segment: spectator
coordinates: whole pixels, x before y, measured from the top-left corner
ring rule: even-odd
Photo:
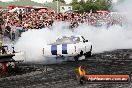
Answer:
[[[78,27],[79,24],[83,24],[84,23],[88,25],[96,26],[96,27],[100,26],[104,26],[108,27],[112,25],[118,25],[118,24],[122,25],[122,23],[123,17],[122,17],[117,14],[111,14],[110,12],[106,13],[100,13],[102,12],[95,13],[89,12],[91,13],[85,13],[87,12],[81,13],[70,12],[62,13],[51,13],[47,12],[43,13],[40,13],[34,10],[29,11],[25,10],[23,12],[20,8],[19,11],[15,12],[10,12],[4,11],[0,16],[0,34],[2,30],[6,36],[8,36],[13,42],[16,36],[18,32],[19,33],[18,36],[20,37],[22,32],[24,32],[33,29],[41,29],[46,27],[51,28],[52,25],[54,21],[62,21],[69,22],[70,24],[70,28],[73,29],[77,27]]]
[[[14,41],[15,39],[15,37],[16,33],[15,35],[16,31],[16,28],[15,23],[12,23],[11,28],[11,40]]]
[[[11,31],[11,24],[12,23],[8,22],[5,28],[5,35],[9,37],[11,40],[11,33],[10,35]]]

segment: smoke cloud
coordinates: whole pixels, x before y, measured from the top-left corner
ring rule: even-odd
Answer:
[[[53,29],[49,29],[47,28],[39,30],[34,30],[28,31],[22,34],[22,36],[15,45],[15,47],[18,51],[19,50],[26,52],[26,61],[37,61],[44,60],[46,61],[47,59],[42,56],[42,48],[47,44],[55,41],[59,36],[66,35],[81,35],[85,37],[87,39],[93,43],[93,53],[97,53],[101,52],[106,51],[117,49],[121,49],[132,48],[132,37],[131,35],[132,31],[122,28],[124,27],[116,26],[111,26],[111,27],[107,29],[104,27],[100,27],[100,28],[84,25],[86,24],[80,25],[77,29],[73,29],[76,31],[72,32],[71,30],[67,29],[63,29],[63,24],[66,24],[64,23],[55,23],[56,26],[54,27],[53,25]]]
[[[26,54],[26,60],[29,61],[40,61],[42,60],[47,61],[48,59],[43,57],[42,54],[42,48],[47,44],[53,42],[59,37],[63,35],[81,35],[93,43],[93,53],[99,53],[104,51],[108,51],[118,49],[127,49],[132,48],[132,32],[131,28],[132,18],[131,19],[132,14],[131,7],[132,7],[131,2],[132,4],[132,0],[125,0],[123,1],[125,2],[121,3],[115,7],[118,11],[118,13],[126,13],[123,15],[127,18],[128,24],[126,25],[121,26],[117,25],[114,25],[108,28],[104,27],[97,27],[89,26],[85,24],[81,24],[78,28],[74,29],[74,32],[68,28],[69,24],[70,23],[62,22],[55,22],[52,27],[51,29],[46,28],[38,30],[35,30],[33,29],[22,34],[22,35],[15,45],[16,50],[24,51]]]
[[[42,50],[44,47],[46,45],[50,43],[55,42],[57,38],[63,36],[63,35],[67,36],[75,34],[74,33],[68,29],[69,23],[63,22],[55,22],[52,27],[51,29],[47,28],[39,29],[41,30],[33,29],[22,34],[18,41],[16,42],[15,46],[15,50],[17,51],[21,51],[25,52],[26,56],[26,61],[30,62],[45,60],[46,62],[49,58],[47,59],[42,56]]]

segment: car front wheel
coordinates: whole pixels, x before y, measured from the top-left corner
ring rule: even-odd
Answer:
[[[79,60],[79,56],[75,56],[74,59],[76,61],[78,61]]]
[[[91,57],[92,54],[90,50],[89,52],[86,52],[85,57]]]

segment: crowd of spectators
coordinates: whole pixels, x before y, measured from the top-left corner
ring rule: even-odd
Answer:
[[[112,25],[116,25],[117,24],[122,25],[122,17],[115,14],[114,15],[109,12],[101,13],[103,12],[94,13],[90,12],[90,13],[83,12],[85,13],[76,13],[71,11],[64,13],[46,12],[44,13],[33,10],[33,9],[29,11],[23,10],[22,12],[21,8],[19,11],[12,12],[6,11],[2,11],[0,14],[0,33],[5,36],[7,36],[14,41],[15,39],[16,34],[17,34],[19,35],[16,35],[20,37],[22,32],[24,32],[30,30],[46,28],[46,27],[51,28],[54,21],[63,21],[70,22],[70,28],[74,29],[72,28],[78,27],[78,25],[84,23],[88,25],[100,27],[98,26],[106,26],[108,27]]]

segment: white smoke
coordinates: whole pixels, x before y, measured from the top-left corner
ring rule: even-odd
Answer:
[[[131,35],[132,31],[125,29],[125,28],[118,25],[111,26],[111,27],[107,29],[106,27],[99,27],[101,28],[87,26],[85,25],[81,25],[80,27],[76,29],[76,33],[77,33],[84,36],[84,37],[90,41],[92,41],[93,45],[93,53],[96,53],[106,51],[118,49],[121,49],[132,48],[132,37]]]
[[[26,61],[33,61],[48,60],[42,56],[42,48],[47,44],[55,41],[59,36],[66,35],[81,35],[85,37],[87,39],[93,43],[93,53],[95,53],[99,52],[112,50],[117,49],[121,49],[132,48],[132,37],[131,35],[132,31],[122,28],[124,27],[116,26],[111,26],[111,27],[107,29],[104,27],[100,27],[100,28],[84,25],[80,25],[77,29],[73,29],[76,31],[72,32],[71,30],[67,29],[63,29],[65,23],[55,23],[56,26],[54,27],[53,25],[53,29],[43,28],[45,29],[38,30],[34,30],[28,31],[22,34],[22,36],[18,41],[15,46],[16,49],[19,50],[26,52]]]
[[[129,25],[130,26],[132,22],[132,16],[131,18],[132,14],[132,9],[131,11],[132,5],[132,0],[121,0],[121,1],[113,6],[115,10],[116,10],[125,17]]]
[[[20,50],[26,52],[26,55],[27,61],[36,61],[45,60],[46,62],[47,58],[42,57],[42,48],[48,43],[54,42],[59,36],[66,35],[81,35],[85,37],[87,39],[93,43],[93,53],[95,53],[112,50],[119,49],[125,49],[132,48],[132,32],[131,27],[132,17],[131,19],[132,14],[131,10],[132,4],[131,6],[132,0],[125,0],[124,2],[117,6],[116,5],[116,9],[120,12],[117,13],[125,13],[126,18],[127,18],[129,25],[125,25],[121,27],[122,26],[116,25],[114,25],[108,28],[104,27],[97,27],[89,26],[85,24],[80,25],[78,28],[74,29],[74,32],[71,31],[68,27],[69,23],[63,22],[55,22],[52,27],[51,29],[46,28],[38,30],[31,29],[33,30],[29,31],[28,31],[22,34],[22,36],[15,45],[16,50]]]
[[[24,51],[26,55],[26,61],[31,61],[29,62],[34,61],[32,62],[37,61],[45,60],[47,59],[43,57],[42,54],[42,50],[44,47],[46,45],[50,43],[55,42],[55,41],[57,38],[62,36],[63,35],[67,36],[72,35],[73,35],[73,32],[69,30],[68,25],[69,27],[69,23],[63,22],[55,22],[52,27],[51,29],[47,28],[39,29],[40,30],[33,29],[28,31],[24,33],[22,33],[21,37],[19,39],[16,43],[15,46],[15,50],[18,51]]]

